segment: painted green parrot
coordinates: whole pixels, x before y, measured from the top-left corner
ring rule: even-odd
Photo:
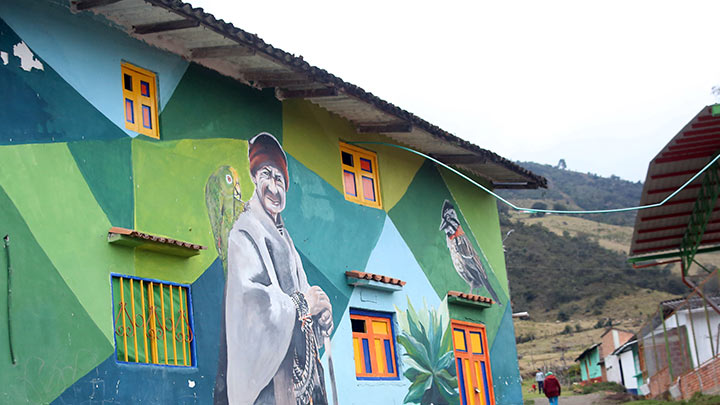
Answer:
[[[227,261],[228,255],[227,250],[229,233],[238,217],[241,212],[243,212],[245,205],[241,198],[241,192],[238,173],[233,167],[227,166],[221,166],[209,177],[206,183],[205,192],[206,204],[211,225],[218,254],[222,261],[225,277],[227,277]]]

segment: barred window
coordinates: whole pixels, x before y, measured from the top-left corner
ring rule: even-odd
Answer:
[[[176,366],[194,366],[194,334],[192,324],[190,286],[167,282],[112,274],[112,285],[115,339],[117,360],[121,362]]]

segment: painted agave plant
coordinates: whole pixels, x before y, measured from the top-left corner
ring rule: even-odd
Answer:
[[[401,331],[396,341],[405,349],[403,362],[407,367],[403,376],[412,382],[408,392],[403,403],[414,403],[423,405],[440,404],[458,404],[459,398],[450,329],[440,313],[434,309],[428,309],[426,303],[418,315],[408,297],[408,309],[404,312],[396,308],[398,315],[398,321]]]

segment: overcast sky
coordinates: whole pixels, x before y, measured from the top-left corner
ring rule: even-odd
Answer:
[[[720,53],[715,45],[719,38],[720,1],[466,1],[293,1],[270,1],[186,0],[290,53],[303,56],[310,64],[320,67],[463,138],[509,159],[554,164],[564,157],[569,169],[644,181],[648,162],[704,106],[715,103],[712,87],[720,84]]]

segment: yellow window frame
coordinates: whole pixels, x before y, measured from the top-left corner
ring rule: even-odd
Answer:
[[[341,179],[343,186],[343,192],[346,200],[365,206],[382,209],[382,199],[380,190],[379,175],[377,156],[375,153],[346,143],[340,142],[339,147],[341,154]],[[375,197],[375,201],[368,200],[364,194],[363,177],[373,180],[373,190]],[[352,173],[354,180],[356,195],[352,195],[348,189],[345,178],[347,172]],[[348,165],[343,162],[342,157],[342,152],[352,155],[353,159],[353,166]],[[372,172],[367,172],[361,168],[361,158],[370,161]]]
[[[149,71],[127,63],[121,63],[121,83],[123,91],[123,114],[126,128],[133,131],[156,139],[160,139],[158,124],[158,109],[157,94],[156,75]],[[143,106],[150,108],[148,114],[150,128],[147,128],[144,121],[144,111]],[[142,93],[141,88],[141,82],[148,83],[148,89],[147,96]],[[127,74],[131,79],[131,89],[127,89],[125,78]],[[129,100],[132,106],[127,105]]]

